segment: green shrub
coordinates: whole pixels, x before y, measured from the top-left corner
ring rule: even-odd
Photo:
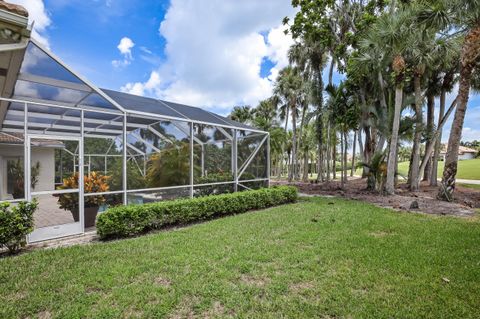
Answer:
[[[30,202],[22,201],[16,206],[11,206],[9,202],[0,203],[0,247],[4,247],[8,249],[10,253],[14,253],[26,245],[26,235],[33,231],[34,225],[34,221],[33,216],[34,212],[37,208],[38,204],[36,200]]]
[[[134,236],[147,231],[171,225],[178,225],[203,220],[222,215],[243,213],[250,210],[261,209],[271,206],[293,202],[297,199],[297,188],[288,186],[281,186],[249,191],[187,199],[183,199],[139,205],[120,206],[111,208],[97,217],[97,232],[102,239]]]

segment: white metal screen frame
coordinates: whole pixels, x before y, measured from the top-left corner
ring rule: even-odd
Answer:
[[[123,194],[123,204],[127,204],[127,195],[130,193],[146,191],[157,191],[173,189],[190,188],[190,197],[194,197],[194,191],[195,187],[233,184],[235,191],[239,190],[238,186],[247,189],[249,188],[241,183],[254,182],[266,182],[268,186],[270,183],[270,136],[268,132],[231,126],[179,118],[174,118],[147,113],[137,112],[122,112],[122,114],[116,111],[76,107],[69,105],[31,101],[26,99],[18,99],[0,98],[0,100],[20,103],[24,105],[24,129],[0,129],[0,131],[9,132],[16,132],[23,133],[27,138],[24,139],[24,151],[26,167],[30,167],[30,137],[48,139],[54,138],[61,140],[78,140],[80,149],[79,152],[79,173],[81,181],[79,181],[79,208],[81,232],[84,232],[84,196],[106,195]],[[189,127],[190,153],[190,179],[189,184],[155,188],[134,189],[130,190],[127,187],[127,147],[125,147],[128,133],[127,128],[127,116],[138,118],[143,118],[154,119],[160,121],[175,121],[188,123]],[[85,134],[84,115],[84,111],[123,116],[122,125],[123,165],[123,189],[121,190],[98,193],[84,193],[83,185],[84,167],[84,156],[83,145],[85,137],[97,137],[112,138],[107,135],[103,136],[97,136],[93,134]],[[193,127],[195,124],[206,125],[232,130],[232,167],[233,181],[205,183],[203,184],[195,184],[193,176],[193,144],[195,138]],[[80,111],[80,135],[67,133],[58,133],[46,131],[41,134],[35,133],[39,131],[28,130],[28,105],[39,105]],[[238,131],[252,132],[264,136],[253,152],[249,157],[248,163],[244,163],[240,169],[238,166]],[[257,153],[265,143],[267,147],[267,177],[245,180],[241,180],[241,176],[249,165]],[[25,187],[25,200],[31,200],[32,196],[49,193],[50,192],[37,192],[31,193],[29,187]],[[24,169],[25,175],[25,181],[30,181],[30,169]],[[10,202],[17,202],[20,200],[7,200]],[[51,193],[60,193],[60,191],[52,191]]]
[[[79,217],[79,221],[71,223],[55,225],[37,228],[27,237],[28,242],[44,241],[50,239],[75,235],[84,233],[84,203],[83,196],[84,188],[83,156],[79,156],[79,179],[78,183],[79,187],[74,189],[40,191],[34,192],[31,188],[30,177],[31,179],[31,151],[32,139],[38,139],[51,140],[53,137],[47,135],[31,134],[27,133],[26,138],[25,151],[26,155],[25,160],[25,173],[26,173],[24,185],[26,194],[26,200],[31,201],[35,196],[74,193],[78,193]],[[83,140],[81,137],[65,136],[56,136],[54,140],[65,141],[74,141],[78,142],[79,148],[79,154],[83,154]],[[82,112],[82,119],[83,117],[83,110]]]

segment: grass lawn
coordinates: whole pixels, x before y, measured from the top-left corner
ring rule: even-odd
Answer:
[[[366,318],[478,318],[480,305],[480,220],[425,216],[418,214],[398,213],[360,202],[337,199],[308,199],[295,204],[215,220],[173,231],[166,231],[133,239],[50,250],[41,250],[13,257],[0,259],[0,318],[51,317],[56,318],[183,317],[189,316],[277,318],[281,317]]]
[[[466,160],[462,160],[458,162],[458,172],[456,178],[461,179],[480,180],[480,158],[478,159]],[[398,169],[400,174],[406,177],[408,173],[409,162],[401,162]],[[443,173],[444,162],[439,160],[438,171],[438,177],[441,178]]]

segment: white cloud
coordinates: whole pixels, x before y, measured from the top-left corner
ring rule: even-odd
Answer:
[[[480,140],[480,130],[471,128],[469,127],[465,127],[462,131],[462,141],[469,141],[476,140]]]
[[[462,131],[462,141],[480,140],[480,130],[476,128],[480,122],[480,96],[475,94],[471,90],[464,122],[464,127]],[[442,143],[447,143],[448,141],[452,124],[455,114],[455,109],[451,114],[444,126],[442,137]],[[445,108],[448,109],[458,93],[459,87],[457,82],[451,92],[447,94]],[[436,108],[435,109],[435,123],[439,122],[438,121],[439,105],[439,98],[436,98],[435,101]]]
[[[153,54],[153,52],[146,47],[142,46],[141,45],[140,50],[143,52],[149,54]]]
[[[282,24],[281,26],[272,29],[269,33],[267,37],[268,49],[269,54],[268,55],[270,60],[277,64],[271,69],[271,73],[269,77],[270,80],[274,80],[278,77],[278,72],[283,68],[288,65],[288,51],[293,42],[290,34],[286,35],[284,32],[285,28]]]
[[[272,75],[288,63],[286,53],[292,41],[290,37],[283,34],[282,20],[284,16],[294,14],[289,0],[266,0],[262,1],[246,0],[242,1],[228,0],[216,0],[207,2],[188,0],[173,0],[159,29],[160,33],[166,40],[165,56],[166,60],[154,70],[146,82],[135,82],[126,84],[122,89],[126,91],[151,95],[168,100],[201,106],[229,108],[236,104],[256,104],[259,100],[270,96],[272,88],[272,76],[262,79],[260,72],[263,59],[267,58],[276,64],[272,71]],[[153,74],[157,74],[161,80],[155,86],[151,86]]]
[[[154,70],[151,74],[149,79],[144,83],[136,82],[138,83],[127,83],[125,86],[121,87],[121,91],[126,92],[137,95],[145,95],[145,91],[153,91],[158,90],[162,82],[161,81],[159,73],[155,71]]]
[[[29,13],[29,24],[34,23],[34,27],[32,31],[32,37],[45,46],[49,48],[49,43],[48,39],[45,34],[46,29],[51,25],[51,20],[48,13],[45,8],[43,0],[9,0],[8,2],[21,5],[26,8]]]
[[[113,66],[118,68],[119,67],[123,67],[129,65],[133,59],[132,53],[131,50],[135,45],[133,41],[129,38],[127,37],[123,37],[120,41],[117,47],[123,57],[123,60],[113,60],[112,63]]]
[[[123,37],[120,41],[119,45],[117,47],[122,55],[131,59],[132,58],[131,51],[135,44],[134,43],[131,39],[127,37]]]

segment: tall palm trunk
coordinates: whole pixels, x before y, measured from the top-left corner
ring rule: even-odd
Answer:
[[[370,164],[371,159],[373,155],[373,151],[374,147],[372,142],[371,133],[370,127],[365,127],[364,130],[365,134],[364,153],[364,161],[368,164]],[[364,166],[362,174],[362,178],[369,176],[369,168],[366,166]],[[373,182],[367,185],[373,185],[374,188],[374,182],[370,181]]]
[[[327,134],[326,153],[326,170],[327,168],[326,176],[326,180],[329,181],[330,179],[330,154],[331,138],[330,134],[331,126],[330,122],[328,122],[327,127]]]
[[[304,128],[306,116],[306,112],[308,107],[303,107],[302,110],[302,116],[300,125],[299,136],[300,137],[299,140],[298,145],[302,145],[306,143],[304,133]],[[297,169],[297,175],[295,178],[295,179],[299,179],[300,177],[300,167],[298,171]],[[308,162],[308,153],[307,155],[307,164]],[[302,164],[302,165],[303,166],[305,163]],[[304,166],[303,169],[305,169]],[[307,170],[308,172],[308,167]],[[308,175],[307,178],[308,180]]]
[[[366,160],[364,156],[364,150],[362,134],[362,130],[361,127],[358,131],[358,135],[357,136],[359,149],[360,159],[362,163],[366,163]],[[362,178],[364,178],[363,173],[362,171]]]
[[[397,143],[397,151],[396,149],[397,155],[395,159],[395,172],[398,172],[399,157],[398,157],[399,143]],[[397,187],[398,183],[398,174],[395,174],[394,183],[395,187]]]
[[[455,98],[446,113],[442,118],[440,121],[437,129],[433,135],[432,139],[432,143],[426,148],[424,157],[420,166],[420,171],[425,169],[425,168],[427,161],[431,156],[433,152],[434,148],[434,146],[442,131],[444,125],[455,108],[457,104],[457,99],[459,98]],[[419,182],[419,178],[418,181],[416,182]]]
[[[322,181],[323,183],[324,178],[323,173],[324,175],[323,168],[323,121],[321,113],[320,112],[317,116],[316,123],[316,131],[318,144],[317,161],[317,182]]]
[[[355,168],[355,161],[357,138],[357,130],[355,130],[354,133],[353,143],[352,158],[351,169],[350,176],[353,177]]]
[[[439,127],[440,122],[444,115],[445,110],[446,96],[447,90],[444,88],[442,88],[440,96],[440,102],[438,124],[437,126],[440,131],[439,136],[435,143],[434,156],[433,154],[431,169],[430,186],[437,186],[438,172],[438,166],[439,154],[441,149],[441,145],[442,133],[443,129]]]
[[[432,94],[428,94],[427,97],[427,139],[425,147],[427,149],[432,142],[432,138],[434,126],[434,110],[435,106],[434,95]],[[423,181],[428,181],[431,177],[432,162],[432,158],[430,156],[427,161],[423,175]]]
[[[332,179],[336,179],[336,163],[337,145],[337,133],[335,127],[334,129],[334,133],[332,137],[333,137],[332,146]]]
[[[296,111],[295,107],[291,107],[292,116],[292,133],[293,131],[292,138],[292,168],[289,172],[289,177],[288,179],[290,183],[294,178],[298,177],[297,176],[296,172],[297,170],[297,139],[296,118]]]
[[[344,134],[344,145],[343,156],[344,166],[343,164],[344,169],[343,173],[344,183],[348,182],[347,181],[347,160],[348,142],[348,135],[346,130],[343,134]]]
[[[317,144],[317,152],[316,157],[317,155],[316,162],[316,168],[317,176],[316,181],[319,182],[323,182],[324,180],[323,161],[323,151],[322,153],[323,144],[321,143],[320,142],[318,146]]]
[[[286,108],[285,119],[285,125],[284,130],[286,135],[288,133],[288,129],[289,113],[289,107],[287,104]],[[290,154],[288,154],[287,161],[287,171],[288,177],[290,174],[291,167],[290,164]],[[282,175],[283,173],[283,168],[282,170]],[[283,152],[283,149],[282,150]]]
[[[291,149],[287,152],[287,176],[289,177],[292,170],[292,164]]]
[[[379,91],[380,97],[380,103],[382,108],[387,109],[387,104],[385,94],[385,85],[383,77],[382,72],[383,71],[379,70],[377,76],[378,76],[377,79],[379,83],[380,93]]]
[[[360,128],[358,132],[359,145],[361,157],[363,163],[368,164],[363,166],[362,173],[362,178],[367,177],[369,172],[367,165],[370,165],[371,153],[373,147],[371,147],[370,126],[366,125],[366,126]],[[360,96],[363,110],[368,110],[365,95],[365,89],[362,85],[360,88]],[[363,148],[361,136],[362,128],[365,133],[365,139],[364,146]],[[381,78],[381,74],[379,72],[379,77],[383,83],[383,78]],[[371,185],[368,182],[367,185]]]
[[[414,79],[415,103],[416,122],[412,152],[412,159],[410,167],[411,173],[409,176],[409,186],[411,191],[418,191],[419,187],[419,183],[416,182],[420,173],[419,171],[420,157],[420,148],[422,131],[423,121],[422,99],[421,88],[421,75],[415,72]]]
[[[414,146],[413,145],[412,150],[410,153],[408,169],[407,178],[407,184],[408,186],[411,185],[412,177],[412,170],[413,164],[412,166],[413,160],[413,156],[414,152],[413,150]]]
[[[438,198],[449,201],[453,200],[453,195],[455,187],[455,179],[457,171],[458,157],[458,152],[470,90],[472,72],[475,65],[480,59],[480,24],[469,31],[465,38],[462,49],[461,58],[461,66],[458,98],[458,103],[455,114],[450,133],[442,181],[438,191]]]
[[[388,108],[385,92],[385,86],[383,76],[381,70],[379,70],[378,75],[377,73],[380,90],[380,104],[383,109],[384,109],[386,113]],[[380,152],[383,150],[384,145],[386,141],[384,136],[382,135],[381,134],[379,141],[375,145],[373,149],[374,154],[375,153]],[[372,138],[375,139],[377,134],[376,135],[376,131],[375,134],[372,134]]]
[[[303,157],[303,172],[302,181],[304,182],[308,182],[308,173],[309,169],[308,160],[308,153],[310,153],[306,150],[304,150]]]
[[[330,64],[329,73],[328,78],[329,86],[332,86],[333,84],[333,71],[335,63],[335,60],[333,59],[333,55],[332,53],[332,58]]]
[[[324,181],[323,155],[323,132],[324,128],[323,117],[323,86],[322,69],[321,63],[315,63],[313,67],[315,71],[314,70],[315,77],[317,84],[317,88],[316,92],[318,93],[317,100],[318,105],[317,106],[316,129],[316,134],[318,146],[317,171],[317,181]],[[323,52],[318,55],[321,57],[319,61],[323,61],[322,54],[323,56]]]
[[[389,153],[387,167],[387,174],[385,186],[385,192],[388,194],[394,194],[395,190],[395,176],[396,170],[395,166],[396,162],[397,152],[398,137],[400,120],[401,111],[403,96],[403,88],[402,84],[397,83],[395,89],[395,98],[394,115],[392,129],[391,137],[389,147]]]
[[[340,177],[341,183],[341,188],[343,189],[345,185],[344,174],[345,169],[344,164],[344,143],[345,143],[344,136],[343,132],[340,132],[340,143],[341,149],[340,153],[341,159],[341,179]]]
[[[284,155],[284,146],[282,146],[282,153],[280,157],[279,155],[278,170],[278,179],[281,179],[283,171]]]

